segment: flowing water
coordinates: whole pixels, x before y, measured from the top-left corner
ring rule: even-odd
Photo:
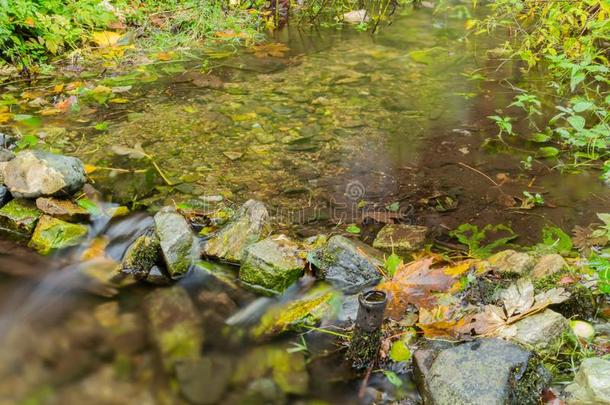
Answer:
[[[520,141],[519,152],[493,140],[498,130],[485,118],[509,103],[515,93],[504,78],[516,85],[536,77],[523,74],[517,63],[498,64],[484,50],[497,45],[494,40],[465,38],[464,21],[422,9],[396,19],[376,36],[348,31],[286,29],[266,45],[228,58],[214,59],[202,52],[200,60],[156,62],[121,76],[107,77],[98,83],[115,91],[115,102],[104,105],[82,103],[77,113],[43,116],[40,128],[20,127],[21,131],[37,133],[47,144],[96,168],[89,175],[104,199],[144,210],[174,202],[219,200],[238,203],[254,197],[267,203],[276,229],[299,237],[344,230],[345,223],[365,224],[364,240],[390,218],[430,226],[437,234],[463,223],[512,225],[523,243],[537,241],[541,227],[550,222],[565,230],[587,223],[608,204],[610,194],[594,173],[564,175],[549,169],[555,162],[535,161],[531,170],[523,170],[519,163],[537,147]],[[82,253],[103,236],[108,260],[119,260],[130,243],[151,225],[151,217],[143,213],[97,223],[86,246],[46,258],[5,241],[0,244],[1,293],[0,320],[0,404],[28,403],[94,404],[135,403],[182,403],[171,380],[166,377],[149,342],[143,308],[148,287],[132,286],[117,294],[81,272],[92,265]],[[224,321],[231,316],[235,334],[272,302],[246,294],[233,296],[210,289],[201,278],[182,280],[203,315],[207,341],[203,352],[235,367],[284,350],[290,342],[301,342],[298,337],[261,346],[224,336]],[[323,399],[332,403],[359,403],[385,391],[387,399],[396,393],[379,372],[372,375],[369,386],[378,388],[359,396],[360,381],[335,358],[320,356],[307,364],[308,391],[267,392],[277,387],[251,386],[237,377],[220,383],[208,376],[209,384],[227,385],[219,403],[260,403]],[[525,191],[542,194],[546,205],[532,209],[518,209]],[[310,353],[325,345],[323,334],[308,342]],[[517,132],[527,133],[527,123],[516,123]],[[407,396],[417,396],[407,381]],[[297,285],[284,300],[300,293]],[[471,72],[485,76],[479,80]]]

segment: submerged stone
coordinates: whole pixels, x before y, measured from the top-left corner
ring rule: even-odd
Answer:
[[[406,253],[423,248],[428,228],[423,226],[410,225],[404,224],[388,224],[381,229],[373,243],[373,247],[379,249],[389,251],[395,251],[401,253]]]
[[[529,273],[535,265],[535,259],[526,253],[518,252],[511,250],[506,250],[497,253],[488,258],[487,262],[491,268],[500,273],[510,273],[524,275]]]
[[[602,358],[586,358],[581,364],[573,383],[567,386],[565,391],[568,395],[567,400],[568,405],[598,405],[610,403],[610,360]]]
[[[8,163],[5,169],[5,183],[14,197],[35,198],[42,196],[69,196],[80,190],[85,184],[85,172],[83,163],[77,158],[64,156],[42,151],[25,151],[20,153]]]
[[[540,366],[533,361],[531,353],[517,345],[497,339],[480,339],[456,345],[438,344],[416,351],[414,356],[418,386],[426,404],[440,405],[455,404],[488,405],[517,405],[538,403],[541,390],[550,382],[550,375]]]
[[[238,364],[232,379],[233,385],[241,385],[264,378],[269,378],[284,394],[302,395],[307,393],[309,384],[309,377],[307,372],[304,354],[301,352],[289,352],[286,346],[275,346],[264,346],[255,348],[245,355]]]
[[[55,250],[78,245],[86,236],[89,228],[85,225],[69,223],[47,215],[43,215],[39,220],[28,245],[42,254],[48,254]]]
[[[121,263],[122,271],[131,274],[137,279],[146,279],[150,271],[157,262],[160,257],[160,250],[161,248],[159,238],[155,235],[141,235],[130,245],[125,254]]]
[[[230,358],[217,356],[207,356],[200,359],[183,361],[176,365],[176,376],[179,388],[181,393],[189,402],[200,405],[214,404],[221,400],[230,381],[232,372],[232,363]]]
[[[168,371],[173,371],[175,365],[179,362],[191,360],[196,360],[200,358],[204,337],[199,317],[194,305],[186,290],[178,286],[156,289],[146,297],[146,311],[149,324],[149,330],[164,367]]]
[[[148,283],[155,285],[162,286],[170,285],[172,282],[171,278],[160,268],[157,266],[153,266],[150,270],[146,276],[144,280]]]
[[[263,203],[255,200],[248,200],[235,214],[228,224],[207,240],[204,245],[202,253],[207,256],[215,257],[232,262],[240,262],[245,248],[249,245],[258,241],[268,230],[268,225],[269,215],[266,208]]]
[[[239,273],[239,277],[242,283],[255,291],[267,294],[277,294],[282,292],[302,275],[305,263],[299,254],[299,246],[283,235],[279,235],[265,239],[246,247],[243,254],[241,267]]]
[[[560,314],[548,309],[544,311],[527,317],[509,326],[501,331],[500,336],[514,340],[522,344],[530,345],[536,347],[546,347],[568,330],[569,326],[568,320]]]
[[[4,206],[7,202],[9,202],[12,197],[10,193],[6,187],[1,185],[0,186],[0,207]]]
[[[165,207],[154,216],[155,226],[156,233],[160,240],[160,245],[167,268],[168,272],[173,279],[178,278],[184,275],[188,271],[196,256],[196,240],[190,226],[184,218],[171,207]]]
[[[341,303],[341,294],[329,288],[321,287],[308,292],[305,296],[299,299],[272,307],[263,316],[258,325],[253,328],[252,333],[253,337],[260,339],[264,339],[272,337],[288,331],[301,331],[304,327],[318,324],[322,319],[331,317],[338,313]]]
[[[0,209],[0,231],[12,238],[21,240],[29,238],[33,232],[37,222],[42,214],[31,201],[20,199],[16,199],[10,201]]]
[[[327,281],[336,288],[348,294],[356,293],[368,287],[376,285],[382,277],[378,270],[383,264],[380,258],[382,256],[380,252],[360,242],[351,240],[339,235],[332,236],[326,245],[311,252],[308,256],[308,261],[314,265],[319,270],[318,277]]]
[[[39,210],[46,214],[69,222],[88,221],[90,218],[90,213],[81,207],[69,200],[61,200],[54,198],[49,198],[41,197],[36,200],[36,205]]]

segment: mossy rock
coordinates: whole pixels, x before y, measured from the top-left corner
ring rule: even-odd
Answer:
[[[300,254],[298,245],[283,235],[271,237],[251,245],[245,249],[239,274],[240,281],[250,289],[268,295],[279,294],[292,284],[302,275],[305,263]]]
[[[125,254],[121,264],[122,271],[132,274],[137,279],[142,279],[146,277],[152,268],[160,258],[161,250],[159,238],[155,235],[142,235],[136,239],[128,249]]]
[[[40,217],[42,216],[42,212],[36,208],[35,204],[29,200],[19,199],[14,199],[3,206],[0,210],[0,232],[13,239],[22,240],[27,240],[32,234]]]
[[[204,336],[200,319],[193,303],[186,290],[178,286],[168,288],[158,289],[150,293],[146,299],[146,311],[149,323],[149,328],[152,339],[157,349],[163,365],[167,371],[173,371],[175,365],[180,361],[200,359]]]
[[[325,286],[321,286],[307,293],[303,298],[281,305],[270,308],[268,312],[262,317],[260,322],[251,332],[252,336],[257,339],[264,339],[272,337],[288,331],[299,331],[307,326],[311,326],[320,322],[322,318],[332,316],[338,312],[341,304],[341,294],[334,290]]]
[[[86,236],[89,228],[85,225],[69,223],[47,215],[43,215],[38,222],[28,246],[35,249],[40,253],[45,255],[59,249],[78,245]]]

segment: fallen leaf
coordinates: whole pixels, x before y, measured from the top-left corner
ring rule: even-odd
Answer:
[[[92,41],[99,47],[106,47],[115,46],[118,42],[122,36],[122,35],[116,32],[108,31],[103,31],[99,32],[94,32],[91,36]]]
[[[406,264],[398,268],[393,278],[379,285],[378,289],[386,291],[390,297],[387,308],[387,314],[395,319],[399,319],[403,316],[407,309],[410,303],[419,307],[432,307],[436,299],[432,294],[436,292],[444,292],[449,290],[456,280],[445,273],[443,268],[430,269],[434,259],[429,258],[426,258]]]
[[[109,102],[117,104],[126,104],[130,102],[131,101],[125,98],[112,98],[114,99],[110,99]]]
[[[10,121],[12,118],[12,114],[10,113],[0,113],[0,124],[3,124]]]
[[[279,58],[284,56],[284,55],[289,49],[287,45],[283,43],[269,43],[267,44],[258,45],[254,47],[254,55],[259,58],[270,57],[277,57]]]
[[[133,159],[141,159],[147,156],[142,147],[140,143],[136,143],[133,148],[125,146],[119,145],[115,145],[111,147],[111,151],[116,154],[122,156],[127,156]]]
[[[90,174],[96,171],[97,169],[97,167],[93,165],[89,164],[85,164],[84,166],[85,172],[86,174]]]

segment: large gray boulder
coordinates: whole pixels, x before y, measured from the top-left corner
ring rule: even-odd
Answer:
[[[235,214],[228,224],[207,240],[203,245],[202,252],[203,256],[213,257],[228,261],[237,263],[241,261],[244,250],[247,246],[259,241],[269,229],[268,223],[269,219],[268,211],[263,203],[255,200],[248,200]]]
[[[481,339],[456,345],[434,343],[428,347],[415,352],[414,359],[416,370],[415,376],[418,386],[426,404],[437,405],[459,405],[463,404],[474,405],[537,404],[541,390],[550,382],[550,374],[542,367],[533,362],[531,353],[517,345],[498,339]]]
[[[358,241],[353,241],[340,235],[332,236],[326,245],[311,252],[308,256],[308,261],[314,265],[319,270],[317,274],[318,278],[324,279],[336,288],[348,294],[352,294],[377,284],[382,279],[378,268],[384,265],[381,260],[382,254],[378,251]]]
[[[187,272],[197,256],[197,248],[196,239],[188,222],[176,210],[171,207],[163,207],[154,217],[155,227],[156,233],[160,241],[160,246],[167,268],[169,275],[174,279],[179,278]]]
[[[277,235],[263,240],[246,247],[243,255],[239,276],[242,283],[254,291],[269,295],[279,294],[292,284],[302,275],[305,263],[300,254],[299,246],[284,235]]]
[[[13,196],[17,198],[35,198],[43,196],[69,196],[80,190],[84,185],[86,180],[84,166],[78,158],[64,156],[42,151],[25,151],[19,153],[16,157],[8,162],[4,170],[5,184]]]
[[[573,383],[567,386],[565,391],[568,396],[567,401],[568,405],[597,405],[610,404],[610,360],[599,358],[588,358],[582,362]]]

